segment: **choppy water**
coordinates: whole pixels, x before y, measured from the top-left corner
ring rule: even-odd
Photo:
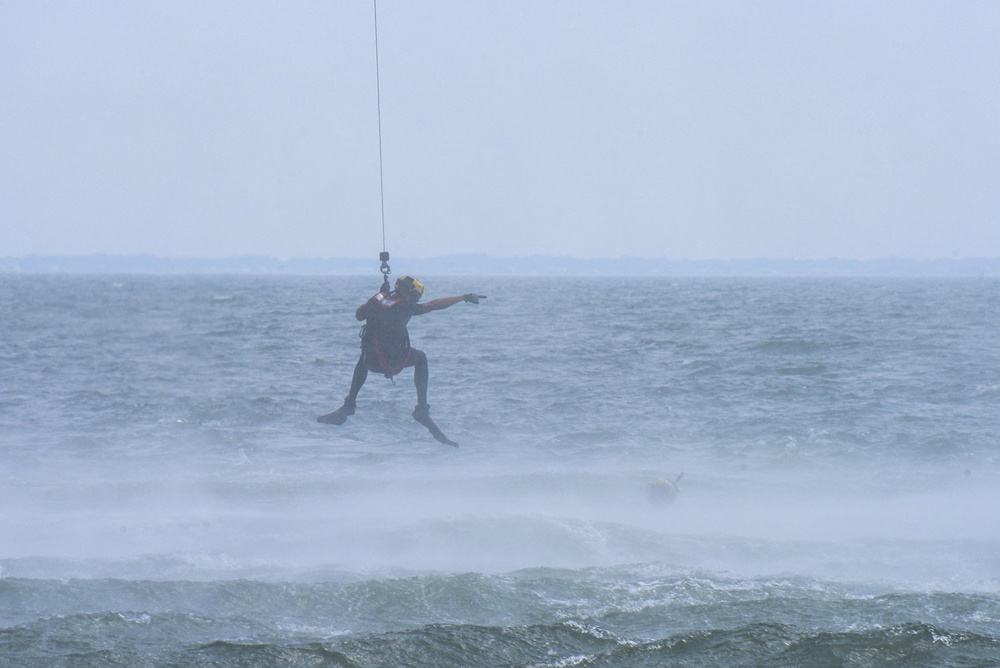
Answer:
[[[490,296],[479,306],[463,304],[412,320],[411,337],[430,358],[432,415],[461,448],[439,446],[410,416],[415,398],[409,369],[393,384],[372,374],[358,401],[358,412],[343,428],[318,424],[314,417],[340,405],[357,355],[355,308],[377,288],[377,278],[72,276],[3,275],[0,289],[0,665],[21,666],[1000,666],[1000,340],[997,333],[1000,282],[994,280],[532,279],[423,277],[429,298],[477,290]],[[646,485],[684,473],[674,503],[651,503]]]

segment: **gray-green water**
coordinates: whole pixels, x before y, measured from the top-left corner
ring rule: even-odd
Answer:
[[[439,446],[410,416],[415,398],[409,369],[393,384],[373,374],[358,400],[358,413],[342,427],[317,424],[314,417],[340,405],[358,352],[354,309],[377,288],[377,278],[285,277],[3,276],[0,289],[0,666],[493,666],[1000,665],[1000,339],[997,335],[1000,282],[991,280],[525,279],[423,277],[429,298],[477,290],[490,298],[412,319],[411,339],[430,358],[432,415],[461,448]],[[674,503],[651,503],[646,485],[684,473]]]

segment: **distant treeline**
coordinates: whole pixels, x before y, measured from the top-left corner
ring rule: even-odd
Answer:
[[[401,256],[394,258],[393,265],[400,272],[428,275],[569,276],[603,275],[608,276],[773,276],[916,277],[921,276],[1000,277],[1000,258],[924,259],[890,258],[871,260],[826,259],[818,260],[760,259],[695,260],[646,259],[642,258],[588,259],[533,255],[506,258],[475,254],[418,259]],[[149,255],[94,255],[78,256],[33,256],[0,258],[0,273],[68,273],[91,274],[117,273],[150,274],[276,274],[363,275],[378,271],[378,259],[336,258],[295,258],[286,260],[261,256],[242,256],[223,258],[166,258]]]

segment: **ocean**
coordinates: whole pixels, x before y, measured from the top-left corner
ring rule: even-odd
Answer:
[[[489,298],[412,318],[410,338],[429,357],[431,415],[460,448],[438,444],[410,415],[416,401],[410,368],[391,381],[372,373],[346,425],[317,424],[316,417],[341,405],[359,350],[354,309],[377,291],[381,277],[0,274],[0,666],[305,667],[1000,666],[1000,280],[988,279],[481,277],[424,277],[425,299],[476,291]]]

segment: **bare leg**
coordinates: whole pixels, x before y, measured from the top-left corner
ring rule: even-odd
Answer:
[[[366,381],[368,374],[368,370],[363,355],[355,367],[349,392],[346,398],[352,401],[355,400],[360,390]]]
[[[333,412],[318,417],[316,420],[322,423],[341,425],[346,422],[347,417],[355,413],[356,401],[356,396],[367,379],[368,371],[362,354],[355,368],[349,393],[345,398],[342,406]]]
[[[411,353],[410,361],[414,367],[414,381],[416,388],[418,402],[412,414],[414,418],[428,429],[436,440],[441,443],[457,447],[459,444],[447,438],[430,417],[429,406],[427,402],[427,392],[429,375],[427,358],[424,352],[413,349]]]
[[[417,401],[418,405],[422,406],[427,404],[427,396],[429,376],[428,363],[426,354],[416,349],[411,349],[411,358],[414,368],[414,382],[416,389]]]

